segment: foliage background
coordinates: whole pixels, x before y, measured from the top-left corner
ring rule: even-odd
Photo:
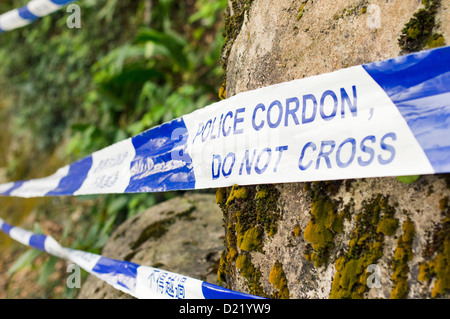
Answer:
[[[220,52],[224,41],[222,36],[223,16],[228,0],[81,0],[74,2],[81,7],[81,29],[68,29],[66,22],[71,13],[63,9],[20,29],[0,34],[0,126],[2,133],[0,140],[0,182],[43,177],[53,173],[57,169],[102,148],[216,101],[223,79],[223,71],[219,63]],[[0,216],[7,222],[32,227],[35,231],[50,234],[65,245],[77,249],[99,253],[112,231],[124,220],[157,203],[178,194],[174,192],[151,194],[132,194],[33,199],[0,198]],[[19,297],[76,298],[77,290],[65,288],[66,269],[63,262],[39,252],[17,245],[1,233],[0,240],[0,251],[5,256],[1,265],[0,297],[13,298]],[[25,5],[28,0],[10,0],[0,2],[0,13]],[[35,285],[32,289],[25,287],[26,277]]]

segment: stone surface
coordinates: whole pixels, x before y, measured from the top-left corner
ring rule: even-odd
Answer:
[[[410,298],[449,297],[450,280],[449,195],[449,175],[422,176],[412,184],[403,184],[394,177],[362,179],[330,182],[282,184],[274,186],[270,211],[261,213],[265,198],[261,195],[262,185],[239,188],[240,196],[236,196],[237,187],[218,190],[218,198],[225,216],[225,249],[222,255],[219,276],[231,289],[258,294],[273,298]],[[398,41],[405,26],[424,5],[420,0],[367,1],[361,0],[312,1],[272,0],[238,1],[229,0],[230,7],[238,8],[236,3],[251,3],[250,9],[245,12],[242,26],[229,51],[229,55],[221,58],[226,61],[226,92],[228,98],[237,93],[291,80],[333,71],[343,68],[398,56],[404,53]],[[269,214],[276,217],[276,234],[268,234],[266,229],[253,249],[242,248],[243,231],[251,228],[262,229],[268,225],[261,217]],[[441,34],[446,43],[450,43],[449,0],[443,0],[438,7],[433,32]],[[381,286],[370,288],[368,284],[377,282],[371,274],[376,274]],[[425,271],[431,264],[440,274]],[[368,264],[375,265],[377,272],[369,270]],[[391,221],[392,229],[386,226],[385,219]],[[369,5],[376,5],[376,11],[369,10]]]
[[[217,265],[220,253],[223,248],[223,238],[222,213],[216,204],[214,195],[208,194],[190,194],[178,197],[159,204],[141,213],[126,221],[114,232],[102,251],[103,256],[120,260],[127,260],[142,265],[150,266],[173,272],[212,283],[217,285]],[[130,296],[118,291],[91,275],[83,284],[78,298],[101,298],[105,299],[114,298],[130,298]]]
[[[278,83],[333,71],[350,66],[396,57],[402,51],[398,44],[398,39],[405,25],[419,8],[423,7],[420,0],[370,1],[365,0],[307,1],[281,0],[253,0],[250,11],[245,16],[241,30],[233,45],[227,63],[227,97],[240,92]],[[436,16],[436,25],[447,41],[450,37],[449,1],[443,0]],[[376,5],[378,9],[366,11],[369,5]],[[298,12],[304,2],[301,18]]]

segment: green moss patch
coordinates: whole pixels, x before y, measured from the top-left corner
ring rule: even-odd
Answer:
[[[384,220],[393,219],[395,212],[395,208],[388,203],[388,198],[380,195],[376,195],[371,200],[363,202],[362,212],[355,216],[355,226],[350,235],[350,239],[347,252],[342,254],[336,259],[335,264],[336,273],[333,279],[330,297],[332,299],[359,299],[364,297],[364,293],[368,290],[367,281],[369,274],[367,271],[367,267],[372,264],[376,264],[383,254],[384,233],[379,230],[380,221]],[[394,233],[390,231],[387,233]]]
[[[259,185],[257,189],[255,207],[257,219],[257,223],[261,225],[264,229],[269,237],[270,237],[276,234],[278,230],[277,227],[277,223],[281,215],[277,204],[280,194],[276,187],[272,185]]]
[[[360,0],[359,2],[350,4],[348,7],[346,7],[339,12],[335,14],[334,14],[333,18],[334,20],[338,20],[348,16],[353,16],[361,14],[365,14],[367,12],[367,8],[369,1],[365,0]]]
[[[430,283],[434,278],[435,280],[431,293],[431,297],[436,298],[450,291],[450,209],[447,207],[442,223],[434,232],[432,242],[427,248],[425,252],[425,258],[430,260],[421,264],[419,268],[419,274],[418,279],[422,281]]]
[[[338,232],[342,232],[343,225],[342,216],[335,213],[335,205],[333,201],[329,199],[323,199],[312,203],[311,208],[311,218],[305,230],[304,235],[305,240],[312,244],[313,249],[316,253],[313,259],[315,262],[316,267],[320,267],[326,260],[328,252],[333,248],[334,244],[333,245],[334,234]]]
[[[251,261],[251,255],[245,253],[238,256],[236,260],[236,268],[240,270],[240,275],[247,280],[247,286],[251,294],[265,297],[267,296],[264,291],[262,287],[260,282],[261,274],[260,270],[255,267]]]
[[[134,243],[130,244],[130,249],[136,249],[145,242],[152,239],[156,239],[160,238],[168,231],[170,226],[180,219],[186,219],[188,220],[193,219],[192,213],[196,208],[195,206],[191,206],[190,208],[185,211],[179,213],[170,218],[160,220],[153,223],[147,226],[141,233],[138,238]],[[170,211],[167,215],[171,215]]]
[[[136,249],[146,241],[150,239],[157,239],[163,236],[168,230],[171,224],[172,225],[175,221],[174,217],[169,219],[166,219],[153,223],[145,228],[142,232],[138,238],[130,247],[132,249]]]
[[[234,268],[240,269],[240,275],[247,279],[246,283],[250,290],[259,295],[263,293],[262,289],[258,281],[260,277],[259,270],[254,267],[244,267],[251,255],[248,253],[255,252],[264,253],[264,238],[272,236],[277,233],[277,223],[281,215],[277,204],[280,194],[274,185],[242,186],[234,185],[233,187],[218,189],[216,193],[216,201],[221,208],[224,216],[225,236],[225,249],[221,256],[218,274],[219,282],[225,282],[237,275]],[[257,272],[250,276],[251,271]]]
[[[402,299],[407,297],[408,289],[408,275],[410,271],[408,263],[413,257],[412,244],[415,233],[415,228],[413,222],[409,219],[404,222],[402,227],[403,233],[398,239],[396,248],[394,254],[394,260],[392,266],[393,273],[391,278],[394,284],[391,293],[391,299]]]
[[[299,21],[302,17],[305,11],[305,7],[309,0],[304,0],[301,5],[298,9],[298,13],[296,17],[297,21]]]
[[[305,184],[305,189],[310,191],[311,203],[311,218],[304,232],[304,237],[306,241],[312,245],[313,253],[306,259],[311,259],[317,268],[327,263],[330,251],[334,248],[334,238],[336,234],[343,231],[343,220],[347,215],[347,210],[337,211],[337,202],[331,199],[330,196],[337,193],[341,185],[341,182],[336,182],[321,182],[309,184]]]
[[[235,40],[239,34],[243,24],[245,15],[250,10],[253,0],[231,0],[231,4],[233,15],[231,15],[231,9],[227,8],[225,19],[225,25],[223,35],[224,39],[224,43],[222,49],[221,56],[221,60],[222,68],[226,71],[227,69],[228,57],[231,50],[233,44]]]
[[[377,227],[377,233],[381,233],[387,236],[389,236],[393,235],[398,227],[399,223],[397,219],[387,217],[389,218],[383,218],[379,223]]]
[[[398,41],[402,54],[420,51],[425,48],[432,48],[445,45],[444,37],[439,33],[433,31],[436,25],[435,22],[435,17],[441,2],[440,0],[421,1],[425,7],[418,10],[404,27]]]

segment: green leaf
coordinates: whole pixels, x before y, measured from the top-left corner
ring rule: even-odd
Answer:
[[[37,234],[43,234],[43,231],[39,224],[36,221],[33,226],[33,232]]]
[[[72,228],[72,222],[70,218],[69,218],[67,223],[65,227],[63,232],[61,241],[64,242],[67,238],[70,233],[70,232]]]
[[[41,265],[40,270],[40,274],[39,278],[38,283],[41,286],[46,286],[48,282],[48,279],[55,270],[55,266],[57,262],[59,259],[58,258],[54,256],[49,256],[51,257],[47,258],[45,262]]]
[[[112,198],[112,199],[108,204],[107,210],[108,212],[108,216],[115,215],[118,213],[127,206],[128,200],[129,200],[127,196],[117,196],[119,197]]]
[[[139,32],[135,39],[136,43],[143,43],[145,44],[149,42],[159,45],[167,49],[169,55],[173,62],[177,63],[181,68],[186,69],[188,68],[188,61],[184,52],[184,48],[188,45],[187,44],[186,40],[181,36],[175,33],[174,31],[170,32],[160,32],[153,29],[146,28],[142,28]]]
[[[107,220],[102,228],[96,237],[96,240],[95,240],[92,248],[97,249],[101,249],[107,242],[109,238],[109,233],[112,227],[117,215],[113,215],[115,216],[112,216]]]
[[[90,126],[90,124],[75,123],[77,124],[71,124],[71,130],[74,132],[83,132],[87,130]]]
[[[398,176],[397,179],[399,181],[402,183],[407,184],[413,183],[415,181],[421,176],[419,175],[415,175],[411,176]]]
[[[20,270],[25,268],[31,264],[41,253],[41,250],[31,249],[29,250],[28,250],[20,256],[8,270],[7,273],[10,275],[15,273]]]

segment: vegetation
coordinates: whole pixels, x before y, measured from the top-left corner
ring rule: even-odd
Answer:
[[[339,255],[335,262],[336,273],[333,279],[330,296],[331,299],[361,299],[368,288],[366,283],[369,276],[367,271],[367,267],[372,264],[376,264],[383,254],[384,237],[384,233],[380,230],[380,226],[389,220],[394,220],[395,211],[395,207],[389,205],[389,199],[378,194],[368,201],[363,201],[363,211],[355,216],[355,226],[351,233],[347,252]],[[381,229],[388,228],[388,233],[393,234],[395,230],[393,227],[397,227],[399,223],[392,223],[397,226],[382,226]],[[413,236],[409,230],[410,226],[408,223],[408,235],[405,235],[405,240],[409,244]],[[405,266],[402,263],[401,267]]]
[[[227,5],[227,0],[212,1],[208,0],[177,1],[173,0],[140,0],[136,1],[118,0],[81,0],[77,2],[81,9],[81,29],[68,29],[66,22],[69,15],[64,9],[37,21],[28,26],[0,35],[0,104],[7,105],[1,110],[2,122],[10,124],[2,130],[9,130],[14,137],[7,147],[12,156],[7,161],[6,179],[11,180],[36,178],[51,173],[63,164],[68,164],[102,148],[216,101],[223,79],[223,72],[219,61],[223,42],[222,15]],[[63,231],[65,244],[74,248],[98,253],[119,223],[158,202],[174,196],[171,192],[156,194],[133,194],[90,196],[62,200],[65,204],[63,212],[54,202],[40,205],[38,214],[53,218],[57,213],[51,211],[56,207]],[[38,254],[26,252],[14,266],[10,273],[15,273],[37,258]],[[1,1],[0,13],[25,5],[27,0]],[[48,258],[44,272],[49,273],[56,262]],[[81,207],[81,217],[74,222],[70,215]],[[53,171],[42,170],[43,164],[50,161],[54,165],[48,165]],[[40,280],[44,286],[48,280]]]
[[[437,13],[437,10],[441,4],[441,0],[422,0],[423,8],[419,9],[405,26],[402,31],[402,33],[398,41],[399,45],[402,49],[402,53],[407,53],[416,52],[426,48],[433,48],[443,46],[445,41],[442,34],[434,32],[434,29],[436,25],[435,17]]]

